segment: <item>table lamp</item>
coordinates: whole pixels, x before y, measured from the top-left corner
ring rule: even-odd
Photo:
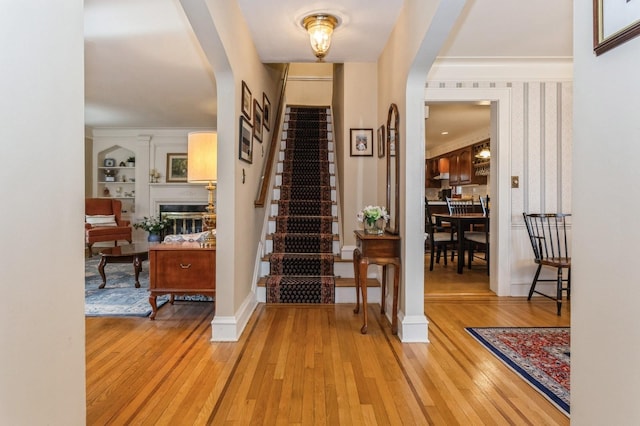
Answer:
[[[208,192],[208,205],[206,209],[206,213],[203,213],[203,231],[207,231],[204,241],[200,245],[204,247],[215,247],[216,243],[216,238],[213,232],[216,228],[216,220],[215,207],[213,203],[213,193],[216,189],[217,175],[217,134],[212,132],[190,132],[188,135],[188,161],[187,180],[191,183],[206,183]]]

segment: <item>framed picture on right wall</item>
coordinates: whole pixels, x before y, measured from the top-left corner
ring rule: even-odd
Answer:
[[[243,114],[239,121],[239,159],[251,164],[252,163],[253,149],[253,130],[251,124]]]
[[[636,0],[593,0],[593,9],[594,17],[593,21],[594,49],[595,54],[599,55],[618,46],[623,43],[639,35],[640,35],[640,2]]]

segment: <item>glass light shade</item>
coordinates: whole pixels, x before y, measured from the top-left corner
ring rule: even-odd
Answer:
[[[486,159],[490,158],[490,150],[487,148],[483,148],[475,157],[477,158]]]
[[[190,182],[208,182],[217,181],[217,134],[212,132],[192,132],[188,134],[188,161],[187,180]]]
[[[327,54],[331,44],[331,37],[333,30],[337,24],[337,19],[330,15],[312,15],[305,18],[304,17],[303,24],[309,35],[312,49],[316,57],[321,61]]]

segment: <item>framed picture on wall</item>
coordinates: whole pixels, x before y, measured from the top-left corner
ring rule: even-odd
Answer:
[[[350,144],[351,148],[350,153],[351,156],[373,156],[373,129],[359,128],[351,128],[350,131]]]
[[[258,142],[262,143],[263,137],[263,111],[257,100],[254,100],[253,111],[253,118],[254,116],[253,125],[253,129],[254,135]]]
[[[252,120],[251,119],[252,95],[246,83],[242,80],[242,93],[241,106],[242,112],[248,120]]]
[[[640,35],[640,2],[636,0],[594,0],[593,4],[594,10],[594,27],[593,31],[594,37],[594,51],[596,55],[599,55],[639,35]]]
[[[385,128],[384,124],[378,128],[377,133],[378,156],[378,158],[382,158],[385,157]]]
[[[180,183],[181,182],[187,182],[187,153],[167,153],[166,170],[166,182]]]
[[[253,149],[253,130],[250,122],[246,118],[245,116],[240,116],[239,127],[239,159],[251,164],[252,163]]]
[[[268,131],[270,130],[271,112],[271,105],[270,101],[265,93],[263,93],[263,122],[264,126],[267,130]]]

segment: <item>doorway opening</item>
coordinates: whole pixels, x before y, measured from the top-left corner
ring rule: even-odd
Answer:
[[[425,102],[425,203],[429,204],[430,214],[448,213],[446,198],[458,198],[472,201],[474,211],[481,212],[480,197],[491,196],[491,169],[492,131],[491,102],[487,100],[443,102]],[[469,270],[468,265],[469,251],[462,254],[465,266],[462,274],[457,273],[458,254],[454,243],[448,252],[447,266],[444,262],[444,255],[440,256],[439,263],[434,263],[434,269],[430,270],[430,250],[425,250],[424,262],[425,286],[425,296],[435,297],[440,296],[470,296],[495,295],[490,286],[488,254],[475,253]],[[439,230],[452,233],[451,239],[457,238],[446,221]],[[472,229],[477,232],[482,229]],[[451,256],[453,251],[456,257]]]

